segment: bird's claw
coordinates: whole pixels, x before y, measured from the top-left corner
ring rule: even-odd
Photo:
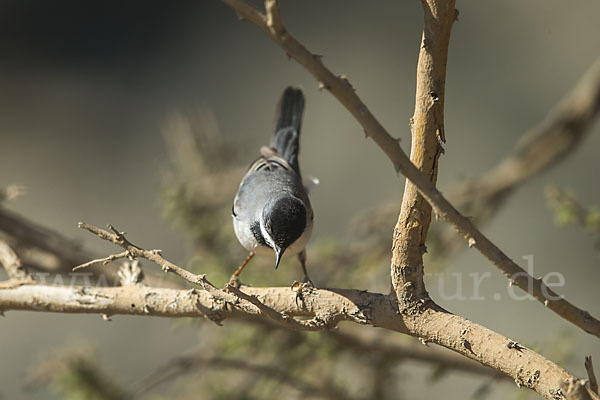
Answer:
[[[303,282],[303,286],[305,287],[316,288],[316,287],[313,283],[308,276],[305,276]]]
[[[315,288],[314,284],[309,279],[305,278],[304,282],[294,281],[291,286],[291,290],[295,292],[296,296],[295,297],[295,302],[297,306],[305,307],[304,300],[304,292]],[[300,306],[299,302],[303,303]]]

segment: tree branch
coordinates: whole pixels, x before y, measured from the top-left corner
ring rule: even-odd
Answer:
[[[133,259],[137,257],[145,258],[157,264],[166,272],[171,272],[191,283],[200,286],[209,293],[212,298],[222,302],[234,305],[250,315],[262,315],[290,328],[300,330],[317,330],[333,326],[346,317],[324,310],[314,313],[314,318],[307,320],[298,320],[285,313],[279,312],[258,299],[256,294],[245,293],[237,288],[228,285],[225,291],[219,289],[209,282],[204,274],[196,275],[174,264],[162,257],[160,250],[145,250],[133,244],[126,239],[124,232],[120,232],[110,224],[108,226],[114,233],[109,232],[88,224],[80,222],[79,227],[88,231],[103,239],[111,242],[125,249],[122,253],[91,261],[76,267],[74,269],[82,268],[95,263],[105,262],[121,258],[128,258]],[[362,316],[360,311],[345,316],[357,322],[366,323],[366,318]],[[313,287],[301,286],[300,293],[294,291],[297,303],[299,298],[304,302],[304,288],[311,292]]]
[[[85,250],[80,243],[44,226],[40,225],[0,207],[0,240],[5,240],[10,247],[17,253],[24,267],[28,267],[30,271],[37,270],[59,274],[71,271],[74,266],[84,263],[94,256],[92,252]],[[92,265],[89,270],[98,278],[102,275],[102,282],[112,286],[120,280],[116,268],[104,268]],[[151,286],[162,286],[175,287],[178,286],[153,273],[146,273],[145,278],[146,283]]]
[[[228,293],[222,298],[219,293],[193,289],[185,290],[139,286],[112,287],[64,286],[19,283],[9,286],[0,286],[0,312],[14,310],[87,314],[122,315],[139,315],[177,318],[184,317],[204,317],[219,323],[228,318],[263,318],[272,319],[259,308]],[[303,294],[303,301],[298,301],[296,292],[287,287],[256,288],[243,286],[243,293],[254,297],[265,306],[287,317],[310,317],[319,316],[325,323],[304,329],[314,330],[331,328],[341,321],[351,321],[363,324],[368,323],[378,326],[385,326],[398,331],[402,331],[402,323],[397,318],[391,302],[384,295],[357,290],[335,289],[314,289]],[[298,324],[296,328],[301,329],[303,325]],[[291,329],[291,324],[284,325]]]
[[[296,60],[302,65],[328,90],[340,101],[363,127],[367,135],[371,137],[392,162],[396,170],[406,176],[418,189],[421,195],[431,206],[436,215],[453,225],[464,237],[471,246],[476,248],[489,260],[500,269],[512,284],[527,292],[557,314],[590,334],[600,337],[600,321],[585,311],[573,305],[544,285],[541,279],[535,279],[512,260],[475,227],[471,221],[459,213],[439,191],[426,175],[419,171],[402,150],[397,140],[392,137],[375,118],[355,92],[354,88],[345,77],[335,75],[322,64],[321,57],[310,52],[282,27],[278,34],[267,25],[268,18],[277,19],[279,15],[271,13],[269,17],[244,0],[222,0],[244,18],[248,19],[260,28],[292,58]],[[268,13],[273,6],[274,0],[266,2]],[[402,278],[395,274],[395,280]],[[400,280],[394,286],[399,287]],[[532,290],[528,290],[530,285]]]
[[[592,359],[592,356],[586,356],[585,359],[584,365],[587,373],[590,385],[590,389],[595,393],[598,394],[598,385],[594,370]]]
[[[122,287],[57,286],[10,280],[4,285],[0,285],[0,313],[10,310],[40,311],[68,313],[97,313],[106,318],[116,314],[173,317],[204,317],[218,323],[228,318],[268,319],[291,329],[325,330],[335,326],[343,320],[380,327],[418,337],[441,345],[493,368],[511,377],[519,385],[526,386],[549,398],[555,396],[562,383],[575,378],[552,362],[522,346],[510,346],[515,343],[501,335],[441,309],[431,302],[424,303],[420,313],[412,315],[398,313],[395,293],[387,295],[357,290],[304,288],[299,298],[298,292],[289,288],[258,288],[246,287],[229,293],[216,288],[202,275],[195,275],[162,258],[159,251],[142,249],[128,241],[122,233],[111,227],[112,233],[81,223],[81,227],[124,248],[131,258],[138,257],[148,258],[189,281],[200,285],[207,290],[180,290],[133,285]]]
[[[18,257],[5,241],[0,240],[0,262],[5,268],[10,279],[20,281],[33,281],[33,277],[29,273],[22,265],[21,261]]]
[[[428,309],[418,316],[410,317],[398,315],[393,296],[357,290],[331,289],[314,289],[303,294],[303,301],[299,303],[296,293],[288,287],[261,288],[243,287],[243,292],[258,299],[262,304],[284,315],[307,318],[321,315],[327,322],[318,327],[324,331],[344,320],[380,327],[422,338],[450,349],[510,376],[518,385],[529,387],[551,400],[559,391],[561,382],[574,377],[555,364],[523,346],[508,346],[512,341],[501,335],[458,316],[440,310]],[[0,312],[15,310],[50,312],[113,315],[134,315],[178,318],[183,317],[203,317],[219,323],[228,318],[265,319],[272,320],[256,307],[248,307],[234,299],[231,303],[202,290],[183,290],[142,286],[111,287],[59,286],[36,284],[21,284],[8,287],[0,287]]]
[[[443,115],[445,95],[445,83],[446,67],[451,28],[457,16],[454,1],[423,0],[424,18],[424,25],[417,68],[417,83],[414,115],[411,119],[412,140],[411,161],[434,186],[436,182],[438,171],[438,160],[443,151],[442,144],[445,140]],[[402,309],[419,304],[417,300],[428,297],[423,280],[423,255],[426,250],[425,243],[431,219],[431,207],[419,193],[418,188],[408,179],[405,186],[401,210],[394,231],[391,267],[392,281]]]
[[[452,186],[448,197],[478,224],[488,221],[507,199],[510,194],[522,184],[553,166],[576,148],[589,132],[592,124],[597,118],[600,111],[600,58],[598,58],[586,71],[571,91],[545,117],[540,123],[522,135],[513,152],[493,168],[477,177],[467,179]],[[436,255],[442,259],[461,242],[449,229],[442,239],[441,251]]]

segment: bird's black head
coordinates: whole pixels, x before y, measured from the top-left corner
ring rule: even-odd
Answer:
[[[306,219],[307,213],[305,205],[300,199],[289,196],[279,198],[274,201],[268,203],[263,210],[263,219],[265,228],[274,246],[272,246],[277,255],[276,268],[284,251],[300,237],[306,228]]]

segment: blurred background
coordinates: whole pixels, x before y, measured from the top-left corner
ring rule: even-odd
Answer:
[[[302,137],[301,166],[305,175],[318,177],[321,183],[311,196],[317,219],[309,251],[309,270],[316,285],[387,291],[389,287],[389,247],[404,185],[380,150],[329,93],[319,91],[317,82],[250,23],[240,22],[234,12],[219,1],[66,1],[0,0],[0,188],[19,183],[27,188],[25,194],[1,207],[77,241],[88,252],[107,255],[118,249],[76,228],[78,220],[101,226],[111,222],[142,248],[162,248],[164,256],[182,266],[209,273],[211,282],[222,285],[246,255],[234,237],[228,210],[244,170],[271,135],[276,100],[288,84],[303,87],[307,101]],[[115,316],[109,323],[96,316],[9,312],[0,321],[0,399],[83,398],[63,356],[70,353],[101,371],[108,387],[153,398],[298,398],[307,396],[284,379],[232,369],[215,361],[189,370],[186,378],[149,388],[153,372],[180,354],[232,355],[276,367],[326,387],[338,385],[357,398],[466,398],[485,394],[489,399],[537,397],[492,377],[440,369],[430,363],[372,358],[352,347],[320,340],[319,333],[288,334],[275,328],[228,321],[220,328],[210,322]],[[438,187],[449,190],[456,183],[489,170],[509,154],[525,131],[538,124],[572,87],[600,53],[600,3],[594,0],[466,1],[456,3],[461,15],[453,28],[448,62],[445,117],[447,142],[440,163]],[[410,148],[409,120],[414,110],[415,70],[422,29],[422,9],[419,1],[311,1],[280,3],[286,27],[335,73],[346,75],[373,113],[408,152]],[[545,189],[554,184],[586,208],[600,203],[600,187],[597,173],[600,124],[594,123],[583,143],[561,162],[515,191],[483,231],[521,265],[533,254],[535,277],[558,271],[565,277],[565,286],[556,290],[576,305],[600,316],[598,237],[577,224],[556,225],[557,209],[548,203]],[[507,294],[506,279],[478,253],[463,246],[447,257],[425,266],[429,293],[444,307],[537,350],[579,376],[585,376],[583,356],[590,354],[600,360],[598,341],[559,318],[535,301],[514,301]],[[294,260],[289,260],[275,273],[270,259],[253,261],[241,281],[255,286],[288,285],[302,274]],[[423,346],[407,338],[361,327],[359,333],[372,340]],[[478,290],[482,299],[473,300],[472,272],[491,273]],[[158,274],[160,268],[142,261],[145,272]],[[30,384],[47,374],[50,385]],[[461,279],[463,296],[453,296]],[[46,370],[60,370],[67,371],[58,378]],[[372,367],[384,365],[385,372],[374,374]],[[434,221],[434,232],[444,224]]]

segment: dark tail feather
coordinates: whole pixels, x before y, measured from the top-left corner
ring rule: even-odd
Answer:
[[[300,173],[298,161],[300,132],[303,112],[304,110],[304,97],[301,90],[293,87],[287,87],[281,97],[278,104],[276,115],[276,125],[275,132],[271,139],[270,147],[274,148],[292,167],[300,177]]]

